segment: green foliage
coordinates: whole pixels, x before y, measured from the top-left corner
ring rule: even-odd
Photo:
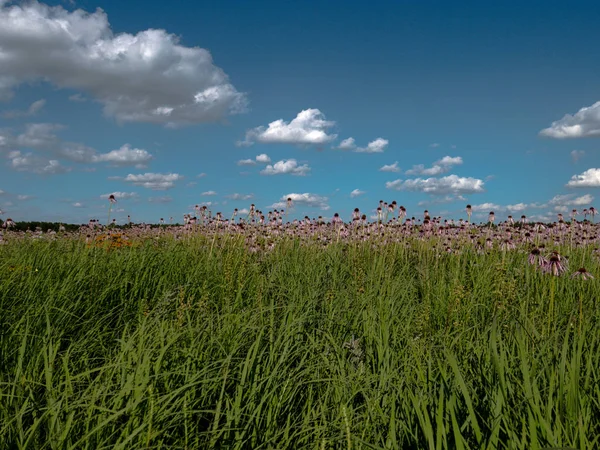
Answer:
[[[600,447],[600,378],[599,287],[596,281],[545,276],[527,264],[527,252],[492,250],[480,256],[467,243],[462,252],[450,254],[436,250],[435,243],[410,238],[406,244],[343,243],[321,246],[283,238],[272,251],[248,252],[242,238],[195,236],[184,241],[166,238],[109,251],[66,238],[43,243],[23,239],[0,247],[0,449],[213,448],[529,449],[560,447],[587,449]],[[598,266],[584,249],[574,249],[569,259],[596,274]]]

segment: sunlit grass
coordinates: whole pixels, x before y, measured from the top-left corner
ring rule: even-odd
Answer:
[[[18,240],[0,247],[0,448],[340,448],[477,448],[538,449],[550,447],[597,448],[600,444],[600,329],[598,324],[600,289],[596,281],[549,276],[527,263],[528,252],[523,246],[513,251],[494,249],[482,254],[466,241],[461,251],[446,254],[442,237],[425,240],[410,237],[387,245],[344,241],[327,245],[280,237],[272,251],[249,252],[242,236],[194,236],[178,241],[167,235],[130,245],[98,246],[68,238],[51,241]],[[591,251],[566,245],[572,271],[582,266],[595,275],[600,272]]]

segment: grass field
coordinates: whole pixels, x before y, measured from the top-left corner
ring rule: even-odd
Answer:
[[[417,232],[397,238],[344,239],[334,233],[326,246],[316,237],[259,237],[266,242],[250,250],[247,236],[233,233],[193,233],[178,239],[168,233],[150,238],[133,238],[124,245],[87,244],[76,235],[47,239],[17,238],[0,247],[0,449],[283,448],[536,449],[555,447],[600,448],[600,288],[596,280],[570,275],[583,266],[593,275],[600,273],[592,245],[573,245],[573,240],[545,238],[544,256],[555,250],[569,257],[569,271],[556,277],[527,262],[532,245],[513,236],[516,248],[502,246],[502,238],[490,233],[491,244],[480,250],[468,234],[452,237],[450,253],[445,235],[422,238]]]

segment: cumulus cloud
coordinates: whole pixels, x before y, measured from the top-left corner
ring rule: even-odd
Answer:
[[[244,160],[239,160],[237,163],[238,166],[248,166],[255,165],[256,163],[256,161],[252,159],[242,159]]]
[[[260,173],[263,175],[270,175],[289,174],[299,176],[305,176],[311,169],[307,164],[299,165],[295,159],[290,159],[288,160],[282,160],[277,162],[273,165],[267,165]]]
[[[350,194],[351,199],[352,198],[355,198],[361,195],[365,194],[365,191],[362,191],[358,189],[354,189]]]
[[[566,194],[564,195],[556,195],[549,201],[549,205],[568,205],[579,206],[588,205],[595,199],[591,194],[587,194],[578,197],[574,194]]]
[[[389,141],[382,138],[378,138],[373,141],[368,143],[366,147],[358,147],[353,151],[361,153],[382,153],[388,145]]]
[[[235,194],[227,195],[226,198],[233,200],[249,200],[255,197],[254,196],[253,194],[247,194],[233,193]]]
[[[271,158],[266,154],[260,154],[256,156],[256,162],[260,163],[267,164],[271,162]]]
[[[336,147],[339,149],[344,150],[352,150],[356,148],[355,142],[355,138],[350,137],[349,138],[342,140],[340,144]]]
[[[64,173],[68,172],[72,170],[70,167],[66,167],[60,164],[59,160],[50,159],[39,156],[32,153],[22,153],[19,151],[12,151],[8,153],[7,157],[9,161],[9,166],[14,170],[22,172],[28,172],[46,175],[50,175]]]
[[[418,202],[418,206],[423,206],[439,204],[443,204],[452,203],[458,201],[467,201],[466,197],[459,195],[447,195],[447,196],[429,199]]]
[[[591,168],[578,175],[573,175],[570,181],[565,186],[573,188],[582,187],[600,187],[600,168]]]
[[[217,195],[217,192],[216,192],[212,190],[208,191],[206,191],[201,193],[202,196],[213,196]]]
[[[595,137],[600,136],[600,100],[591,106],[581,108],[575,115],[566,114],[562,119],[552,122],[551,126],[540,131],[541,136],[559,139],[589,137]]]
[[[273,204],[268,208],[281,209],[286,208],[287,204],[287,199],[291,198],[293,203],[297,205],[304,206],[313,207],[318,208],[325,211],[331,209],[328,203],[328,198],[323,196],[318,195],[309,193],[291,193],[281,197],[280,201]]]
[[[46,103],[46,99],[41,99],[32,103],[26,111],[7,111],[2,113],[2,117],[7,119],[11,119],[25,117],[30,117],[35,115],[44,107]]]
[[[406,171],[406,175],[420,175],[433,176],[448,172],[456,165],[460,165],[464,162],[461,157],[456,157],[446,156],[441,159],[436,161],[430,168],[426,168],[422,164],[413,166],[413,168]]]
[[[148,151],[142,149],[132,148],[129,144],[125,144],[121,148],[102,154],[96,154],[91,156],[91,162],[106,162],[111,163],[114,165],[134,165],[138,168],[145,168],[149,162],[154,158]]]
[[[488,202],[486,203],[472,205],[472,211],[477,212],[482,212],[499,211],[503,211],[505,208],[497,204]]]
[[[123,122],[149,122],[173,126],[219,120],[229,114],[244,111],[247,103],[246,96],[235,89],[222,69],[214,65],[210,52],[199,47],[184,47],[177,36],[160,29],[148,29],[135,34],[123,33],[115,34],[111,28],[106,14],[100,8],[91,14],[80,9],[70,12],[59,6],[52,7],[35,1],[14,5],[0,2],[0,98],[9,99],[14,88],[21,84],[38,80],[47,81],[59,87],[84,91],[103,104],[105,114]]]
[[[401,171],[401,169],[398,164],[398,161],[395,161],[393,164],[387,165],[382,166],[379,170],[379,171],[386,172],[392,172],[397,173]]]
[[[332,134],[328,134],[328,130],[335,125],[335,122],[326,120],[322,112],[317,109],[306,109],[297,114],[295,118],[288,123],[282,119],[271,122],[267,127],[261,126],[253,129],[246,132],[245,140],[238,142],[238,145],[251,145],[256,142],[260,143],[275,144],[314,145],[324,144],[332,141],[336,139],[338,135]]]
[[[410,179],[403,181],[400,179],[386,183],[386,188],[393,190],[417,191],[435,195],[460,194],[470,194],[484,192],[484,183],[482,180],[469,177],[459,177],[455,174],[440,178],[422,178]]]
[[[154,157],[146,150],[133,148],[127,143],[118,149],[105,153],[99,153],[94,149],[83,144],[61,140],[56,133],[66,127],[62,125],[49,123],[31,123],[26,125],[23,132],[14,136],[10,134],[1,135],[0,147],[12,147],[18,149],[32,149],[52,155],[53,159],[59,160],[64,159],[79,163],[108,163],[114,166],[135,166],[139,168],[145,168]]]
[[[382,138],[378,138],[369,143],[368,143],[366,147],[358,147],[355,142],[355,139],[351,137],[343,140],[338,146],[333,148],[344,150],[348,150],[360,153],[379,153],[383,152],[389,143],[389,141]]]
[[[184,178],[182,175],[175,173],[162,174],[158,173],[146,173],[142,174],[128,174],[123,180],[123,181],[152,190],[166,190],[174,187],[176,181],[182,180]]]

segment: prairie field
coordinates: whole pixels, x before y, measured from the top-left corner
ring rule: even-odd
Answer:
[[[88,232],[28,233],[6,231],[0,251],[0,449],[131,449],[135,448],[372,449],[489,449],[598,448],[600,444],[600,291],[596,225],[584,223],[550,225],[433,227],[370,224],[365,226],[327,225],[195,227],[128,228]]]

